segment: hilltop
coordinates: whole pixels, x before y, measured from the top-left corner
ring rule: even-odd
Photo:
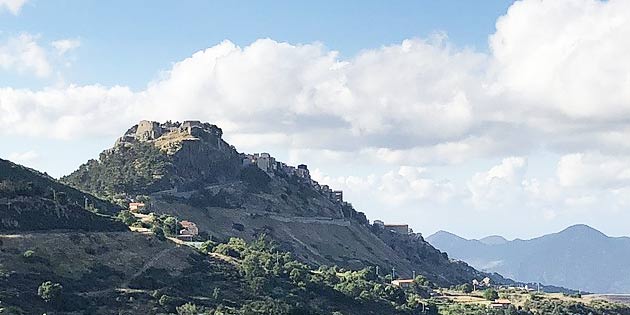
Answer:
[[[430,243],[440,249],[448,252],[451,256],[469,263],[476,268],[490,272],[496,272],[519,281],[547,283],[587,291],[601,293],[630,293],[630,268],[627,263],[630,254],[630,237],[610,237],[589,226],[581,224],[569,227],[559,232],[528,240],[518,240],[490,243],[479,240],[468,240],[447,232],[439,232],[426,238]]]
[[[225,240],[234,235],[250,241],[262,234],[270,235],[285,250],[294,253],[298,259],[312,266],[331,265],[355,269],[367,266],[379,266],[382,272],[391,272],[394,268],[399,276],[410,277],[414,271],[441,285],[453,285],[488,276],[461,262],[451,261],[448,256],[426,243],[420,234],[399,233],[371,225],[366,217],[343,198],[343,194],[311,179],[306,165],[291,166],[276,160],[269,154],[242,154],[222,139],[222,130],[215,125],[194,121],[160,123],[143,121],[131,128],[117,140],[114,146],[102,152],[97,160],[90,160],[76,171],[60,180],[65,183],[124,205],[138,197],[149,200],[147,211],[172,215],[195,222],[203,234],[215,240]],[[507,281],[498,275],[488,275],[497,281]]]

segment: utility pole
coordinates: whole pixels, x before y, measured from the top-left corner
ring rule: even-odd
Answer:
[[[87,209],[88,207],[88,199],[85,195],[84,197],[84,208]]]
[[[395,278],[395,267],[392,267],[392,280],[396,279]]]
[[[540,282],[538,282],[537,285],[537,292],[540,293]]]
[[[412,273],[413,277],[412,275],[412,279],[415,279],[416,277],[416,273],[415,269]]]
[[[379,275],[379,267],[377,264],[376,269],[376,274],[378,278]]]

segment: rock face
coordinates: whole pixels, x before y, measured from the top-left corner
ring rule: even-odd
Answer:
[[[128,130],[116,143],[114,147],[103,152],[98,160],[90,161],[62,180],[81,189],[112,198],[134,198],[137,194],[148,195],[151,200],[151,211],[173,215],[196,223],[202,233],[207,233],[209,237],[222,240],[235,236],[251,240],[264,233],[275,239],[285,251],[290,251],[303,261],[313,265],[337,265],[342,267],[359,268],[378,265],[384,273],[395,269],[401,277],[411,277],[414,271],[441,285],[452,285],[487,276],[464,264],[451,262],[448,257],[425,242],[420,235],[400,235],[372,227],[363,213],[357,211],[348,203],[343,201],[341,194],[333,196],[327,186],[311,181],[305,165],[295,168],[280,162],[270,165],[250,164],[252,155],[240,154],[222,139],[222,130],[215,125],[194,121],[158,123],[143,121]],[[272,160],[266,155],[260,154],[260,159]]]

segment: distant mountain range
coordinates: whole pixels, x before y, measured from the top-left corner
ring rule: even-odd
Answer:
[[[437,248],[448,253],[451,257],[468,263],[479,270],[499,273],[504,276],[523,282],[537,282],[599,293],[630,293],[630,237],[610,237],[595,229],[586,225],[574,225],[560,232],[528,240],[515,239],[511,242],[500,236],[490,236],[479,240],[463,238],[448,232],[440,231],[428,237],[427,241]]]

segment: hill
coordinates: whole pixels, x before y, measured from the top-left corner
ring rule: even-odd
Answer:
[[[114,231],[127,230],[123,224],[104,214],[117,212],[118,208],[114,205],[91,195],[65,185],[44,174],[0,158],[0,231],[42,231],[60,229],[96,231]]]
[[[517,288],[497,289],[501,297],[510,299],[512,305],[506,309],[490,309],[490,302],[482,296],[485,291],[466,292],[436,286],[422,277],[417,277],[407,288],[390,284],[388,276],[379,276],[373,266],[354,271],[331,267],[312,268],[295,260],[291,254],[279,251],[274,243],[263,237],[250,243],[234,238],[225,243],[205,242],[199,251],[153,235],[128,232],[48,232],[48,233],[0,235],[0,314],[167,314],[260,315],[267,314],[284,315],[313,314],[378,315],[447,314],[492,315],[517,314],[528,315],[547,314],[570,315],[574,314],[617,315],[630,314],[630,307],[601,301],[599,297],[535,294]]]
[[[477,271],[464,263],[451,261],[448,256],[432,247],[418,234],[401,234],[370,225],[364,214],[357,211],[337,193],[310,178],[307,166],[294,167],[277,161],[268,154],[253,155],[241,153],[222,139],[222,130],[215,125],[194,121],[162,123],[143,121],[128,130],[111,148],[101,153],[98,160],[90,160],[76,171],[61,179],[65,183],[122,204],[140,197],[149,200],[149,211],[161,214],[170,214],[182,219],[193,221],[211,239],[224,241],[233,235],[251,241],[263,234],[271,236],[284,250],[294,253],[298,259],[312,266],[333,265],[353,269],[379,265],[381,271],[389,273],[395,268],[398,276],[411,277],[414,271],[441,285],[453,285],[488,276]],[[507,281],[498,275],[488,275],[497,281]]]
[[[450,233],[441,231],[426,238],[430,243],[441,250],[446,251],[452,256],[467,262],[478,269],[490,272],[496,272],[519,281],[545,283],[600,293],[630,293],[630,268],[627,263],[630,253],[630,237],[609,237],[597,230],[585,225],[574,225],[560,232],[528,240],[515,240],[491,244],[476,240],[467,240]]]

